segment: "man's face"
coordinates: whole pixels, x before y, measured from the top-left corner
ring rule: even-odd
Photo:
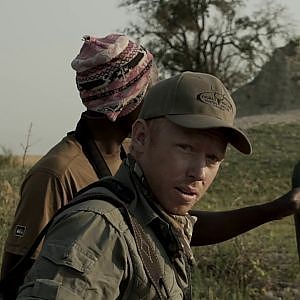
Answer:
[[[136,158],[139,163],[150,186],[159,204],[169,213],[183,215],[187,213],[203,195],[207,190],[213,181],[218,171],[220,165],[225,155],[227,142],[218,135],[216,131],[192,129],[183,128],[172,123],[165,118],[161,118],[147,123],[142,120],[138,120],[133,127],[133,148],[137,141],[138,154]]]

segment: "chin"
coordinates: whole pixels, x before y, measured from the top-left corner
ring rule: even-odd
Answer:
[[[178,215],[182,215],[183,216],[187,214],[190,209],[184,208],[173,208],[169,210],[166,211],[170,214]]]

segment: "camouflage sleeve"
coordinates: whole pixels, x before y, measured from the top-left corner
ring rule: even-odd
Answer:
[[[104,299],[108,300],[113,299],[119,299],[123,287],[128,277],[128,250],[125,239],[118,229],[110,223],[106,217],[90,211],[78,211],[62,218],[53,225],[45,239],[43,248],[38,258],[26,278],[25,283],[21,289],[17,299],[62,299],[66,300],[71,299]]]

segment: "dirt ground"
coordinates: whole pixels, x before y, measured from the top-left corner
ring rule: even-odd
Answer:
[[[236,120],[236,124],[238,127],[246,129],[252,127],[267,123],[269,124],[284,123],[288,123],[299,122],[300,124],[300,110],[292,110],[288,111],[275,114],[268,114],[249,116],[242,117]]]

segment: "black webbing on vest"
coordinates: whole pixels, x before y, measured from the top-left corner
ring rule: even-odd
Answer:
[[[153,285],[160,300],[161,299],[170,299],[169,294],[164,282],[163,275],[158,258],[149,238],[148,238],[139,222],[127,211],[131,226],[132,226],[132,231],[137,247],[140,256],[146,273],[150,281]],[[164,290],[167,296],[162,295],[162,290]]]
[[[132,214],[128,210],[127,206],[131,201],[133,196],[131,191],[123,185],[118,181],[111,178],[104,178],[104,179],[89,186],[80,191],[77,195],[77,197],[84,196],[91,196],[86,200],[93,199],[105,200],[114,204],[117,208],[121,206],[126,214],[124,216],[126,222],[130,229],[136,243],[138,252],[140,256],[147,275],[150,281],[153,285],[155,289],[159,299],[164,300],[169,298],[169,293],[165,285],[163,278],[163,273],[161,269],[159,261],[155,251],[149,238],[140,224]],[[108,197],[107,199],[103,199],[103,195],[99,193],[91,192],[84,194],[84,193],[92,188],[97,186],[101,186],[106,188],[115,194],[117,198]],[[164,290],[167,296],[162,295],[162,290]],[[117,201],[117,203],[113,203],[112,200]]]

